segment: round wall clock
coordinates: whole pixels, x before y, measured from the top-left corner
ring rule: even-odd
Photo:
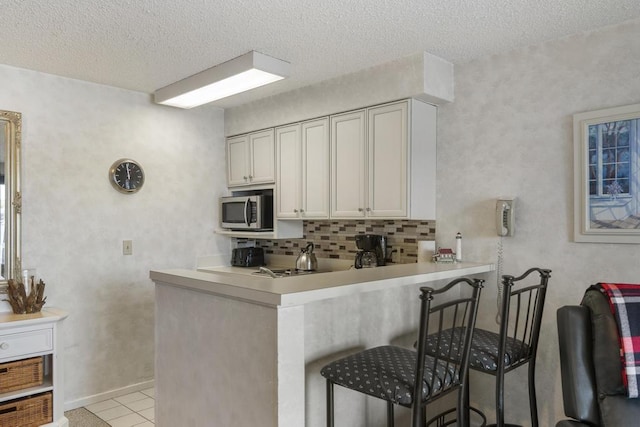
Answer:
[[[114,162],[109,171],[109,179],[114,188],[123,193],[133,193],[139,191],[142,187],[144,183],[144,172],[141,166],[136,161],[129,159],[120,159]]]

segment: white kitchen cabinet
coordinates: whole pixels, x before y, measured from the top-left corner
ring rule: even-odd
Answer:
[[[292,125],[276,128],[276,179],[275,202],[275,214],[276,218],[293,219],[299,219],[301,183],[300,184],[301,172],[301,145],[300,141],[301,129],[300,123]]]
[[[228,170],[228,187],[275,183],[275,220],[302,219],[356,219],[360,218],[397,219],[435,219],[436,181],[436,107],[414,99],[410,99],[338,114],[323,118],[229,138],[227,142]]]
[[[331,117],[332,175],[331,218],[372,218],[435,219],[436,151],[436,107],[416,100],[406,100]]]
[[[384,218],[395,217],[403,218],[407,216],[407,188],[408,172],[407,155],[408,149],[407,120],[408,106],[406,102],[368,109],[367,156],[368,161],[367,200],[366,212],[367,216]]]
[[[52,401],[51,422],[43,425],[49,427],[68,427],[68,421],[64,414],[64,389],[62,331],[62,321],[68,314],[60,309],[43,309],[40,313],[16,315],[12,313],[0,312],[0,364],[8,363],[36,357],[43,357],[43,380],[42,384],[3,393],[0,393],[0,405],[4,406],[16,404],[16,408],[4,409],[7,410],[19,410],[20,399],[26,399],[32,396],[50,392]]]
[[[330,153],[329,140],[329,122],[328,117],[276,128],[276,192],[275,196],[276,218],[281,219],[329,219],[329,192],[330,172],[329,157]]]
[[[261,131],[233,137],[227,139],[227,181],[228,187],[232,187],[253,185],[273,183],[275,179],[275,160],[274,129],[268,129]]]
[[[241,136],[233,137],[227,139],[227,183],[229,187],[234,186],[247,185],[248,181],[249,161],[249,152],[248,135],[243,135]]]
[[[331,209],[330,214],[332,218],[361,218],[365,216],[366,199],[365,194],[366,188],[366,109],[352,112],[331,116]]]

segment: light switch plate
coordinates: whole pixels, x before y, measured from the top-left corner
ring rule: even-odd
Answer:
[[[123,240],[123,255],[132,255],[133,251],[132,244],[132,240]]]

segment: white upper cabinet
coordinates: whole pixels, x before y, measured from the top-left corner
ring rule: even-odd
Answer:
[[[227,183],[229,187],[243,185],[248,185],[249,165],[249,153],[248,134],[227,139]]]
[[[407,113],[408,107],[407,102],[368,109],[367,155],[368,163],[368,184],[366,214],[372,217],[398,217],[403,218],[407,216],[407,182],[409,169],[407,162],[408,142]]]
[[[302,218],[324,219],[329,218],[329,203],[330,169],[329,118],[321,119],[302,123],[302,190],[301,194],[302,200]]]
[[[361,218],[434,220],[436,215],[436,107],[414,99],[410,99],[357,110],[234,137],[227,139],[228,187],[275,183],[275,219],[356,219]]]
[[[309,121],[282,127],[276,129],[276,217],[280,219],[325,219],[329,217],[329,128],[328,118]]]
[[[227,166],[228,178],[227,182],[229,187],[254,185],[273,183],[275,180],[275,156],[274,133],[273,129],[266,130],[238,136],[227,139]]]
[[[267,130],[250,134],[249,137],[250,155],[249,157],[251,166],[249,180],[254,184],[273,183],[275,179],[275,160],[274,131],[272,128]]]
[[[366,200],[365,195],[366,187],[366,109],[333,116],[331,118],[331,217],[340,218],[361,218],[365,216]]]
[[[300,140],[301,128],[300,123],[283,127],[276,128],[276,180],[275,203],[275,214],[277,218],[286,219],[295,219],[299,218],[299,211],[301,206],[300,197],[301,187],[300,183],[301,177],[301,145]]]
[[[331,218],[376,218],[435,219],[436,107],[414,100],[408,100],[338,115],[331,117],[332,175]]]

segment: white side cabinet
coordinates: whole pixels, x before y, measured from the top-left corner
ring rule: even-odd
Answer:
[[[276,192],[275,196],[276,214],[277,219],[329,219],[329,173],[330,169],[329,160],[330,151],[329,142],[329,121],[327,117],[319,119],[276,128]]]
[[[232,187],[253,185],[273,183],[275,179],[275,159],[274,132],[273,128],[261,131],[233,137],[227,139],[227,181],[228,187]]]
[[[436,107],[416,100],[406,100],[331,117],[332,190],[331,203],[331,218],[374,218],[435,219],[436,151]]]
[[[9,364],[13,362],[36,357],[43,357],[43,384],[0,393],[0,405],[12,410],[11,406],[15,403],[15,410],[19,410],[19,404],[32,396],[52,392],[52,415],[51,422],[41,425],[48,427],[68,427],[69,423],[64,414],[64,391],[62,329],[62,321],[68,316],[65,311],[53,309],[43,309],[41,313],[18,315],[11,313],[0,313],[0,364]]]

